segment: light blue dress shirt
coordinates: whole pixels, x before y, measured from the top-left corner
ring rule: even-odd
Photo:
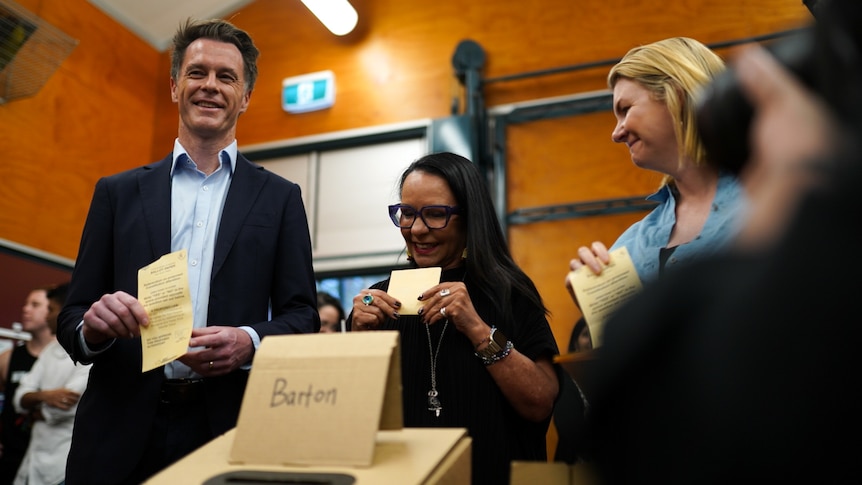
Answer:
[[[682,264],[723,249],[740,230],[747,205],[747,198],[737,178],[728,174],[722,174],[719,178],[716,192],[709,215],[700,233],[695,239],[676,248],[664,267],[669,271]],[[628,228],[617,240],[610,249],[612,251],[623,246],[627,248],[640,278],[643,283],[654,281],[658,277],[660,268],[660,251],[667,246],[673,228],[676,222],[676,201],[669,186],[665,185],[646,199],[660,203],[648,215]]]
[[[210,285],[215,246],[220,221],[237,160],[237,145],[236,140],[220,151],[220,165],[212,174],[208,175],[199,170],[177,138],[174,145],[171,175],[171,252],[187,249],[189,287],[193,308],[193,328],[207,327]],[[166,378],[189,378],[198,377],[189,367],[177,360],[165,365]],[[107,350],[111,344],[97,350],[88,348],[81,332],[82,322],[78,327],[80,342],[85,353],[91,358]],[[260,343],[260,337],[250,326],[238,327],[249,334],[256,349]]]
[[[210,283],[216,238],[223,208],[234,170],[237,150],[237,145],[235,141],[220,152],[220,165],[214,172],[208,175],[199,170],[177,139],[174,143],[171,194],[171,252],[187,249],[189,290],[193,306],[194,328],[205,327],[207,321]],[[191,370],[181,362],[175,361],[166,365],[165,372],[168,378],[191,377]]]

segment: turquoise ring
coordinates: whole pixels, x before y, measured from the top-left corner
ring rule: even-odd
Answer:
[[[372,303],[374,298],[373,297],[371,294],[365,294],[367,295],[363,296],[362,301],[366,306],[371,304]]]

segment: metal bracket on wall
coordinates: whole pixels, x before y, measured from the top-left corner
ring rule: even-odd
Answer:
[[[471,139],[471,160],[478,165],[481,169],[485,169],[485,151],[484,147],[487,118],[481,86],[482,75],[481,70],[485,67],[486,55],[482,47],[476,42],[467,38],[459,42],[451,60],[456,77],[465,89],[465,101],[464,114],[470,127]]]
[[[505,215],[506,187],[507,181],[506,160],[507,156],[506,141],[506,132],[509,125],[539,120],[581,115],[594,112],[610,110],[612,106],[612,96],[609,90],[595,92],[517,104],[507,107],[503,107],[492,110],[489,118],[493,120],[494,134],[492,159],[493,175],[492,192],[504,232],[511,225],[550,220],[642,210],[643,198],[619,199],[532,208],[523,208]]]
[[[509,109],[491,109],[491,115],[498,122],[507,125],[539,120],[581,115],[601,111],[608,111],[612,109],[612,93],[607,90],[550,99],[540,100],[530,103],[519,103],[514,105]]]
[[[593,216],[614,214],[638,211],[647,211],[652,209],[658,204],[645,199],[646,196],[598,200],[593,201],[517,209],[507,216],[507,224],[524,224],[537,222]]]

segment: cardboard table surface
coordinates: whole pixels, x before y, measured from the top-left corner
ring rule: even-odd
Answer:
[[[448,461],[451,466],[452,455],[469,451],[470,440],[464,428],[407,428],[390,431],[378,431],[373,461],[370,467],[338,466],[292,466],[232,464],[228,461],[236,427],[215,439],[148,480],[146,485],[201,484],[213,477],[226,472],[256,470],[270,472],[290,472],[299,474],[320,473],[337,473],[353,476],[355,485],[366,485],[386,483],[413,484],[428,483],[439,467]],[[469,483],[469,452],[465,458],[468,465],[463,483]],[[285,479],[284,483],[293,483]]]

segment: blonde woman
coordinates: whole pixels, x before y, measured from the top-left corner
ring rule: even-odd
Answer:
[[[627,145],[633,163],[640,168],[665,174],[660,190],[646,198],[659,204],[647,216],[627,229],[610,248],[626,247],[643,282],[653,281],[664,270],[720,249],[736,234],[745,202],[742,189],[735,176],[721,171],[707,163],[705,150],[699,138],[695,121],[696,97],[700,89],[726,68],[723,60],[703,44],[690,38],[674,37],[632,49],[610,70],[607,83],[613,92],[613,112],[617,122],[612,133],[613,142]],[[597,274],[601,273],[603,265],[609,262],[609,251],[601,241],[595,241],[590,247],[582,246],[569,264],[572,271],[586,264]],[[567,280],[566,284],[571,294],[572,290]]]

